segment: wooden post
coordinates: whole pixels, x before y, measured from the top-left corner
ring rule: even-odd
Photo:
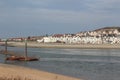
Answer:
[[[25,39],[25,60],[27,60],[27,39]]]

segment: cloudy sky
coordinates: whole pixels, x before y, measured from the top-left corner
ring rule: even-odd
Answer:
[[[0,0],[0,37],[5,38],[10,37],[29,36],[43,35],[47,34],[64,33],[76,33],[82,31],[94,30],[95,29],[108,26],[120,26],[120,0]]]

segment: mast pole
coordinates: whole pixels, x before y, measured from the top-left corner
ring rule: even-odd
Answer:
[[[7,53],[7,38],[5,41],[5,53]]]
[[[27,60],[27,39],[25,39],[25,60]]]
[[[5,56],[5,59],[7,56],[7,51],[8,53],[7,48],[7,42],[8,40],[6,38],[5,43],[5,54],[4,52]],[[6,63],[6,59],[5,60]]]

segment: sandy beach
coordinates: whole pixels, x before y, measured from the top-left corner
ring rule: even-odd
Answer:
[[[26,43],[28,44],[28,47],[41,48],[64,48],[77,49],[120,49],[120,44],[64,44],[60,43],[62,44],[58,43],[43,43],[31,42]],[[25,45],[25,43],[23,42],[8,42],[8,46],[17,47],[24,47]],[[4,42],[0,42],[0,45],[4,45]]]
[[[82,80],[80,79],[69,77],[67,77],[62,75],[50,73],[46,72],[33,69],[27,68],[17,66],[2,64],[0,64],[0,80],[1,80],[1,78],[4,80],[6,80],[7,77],[8,80],[12,80],[8,78],[12,78],[11,77],[13,78],[18,77],[21,79],[19,80]],[[16,80],[15,78],[14,80]]]

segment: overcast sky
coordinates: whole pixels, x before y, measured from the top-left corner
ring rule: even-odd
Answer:
[[[82,31],[94,30],[95,29],[108,26],[120,26],[120,0],[0,0],[0,38],[16,37],[23,36],[35,36],[48,34],[63,33],[76,33]]]

